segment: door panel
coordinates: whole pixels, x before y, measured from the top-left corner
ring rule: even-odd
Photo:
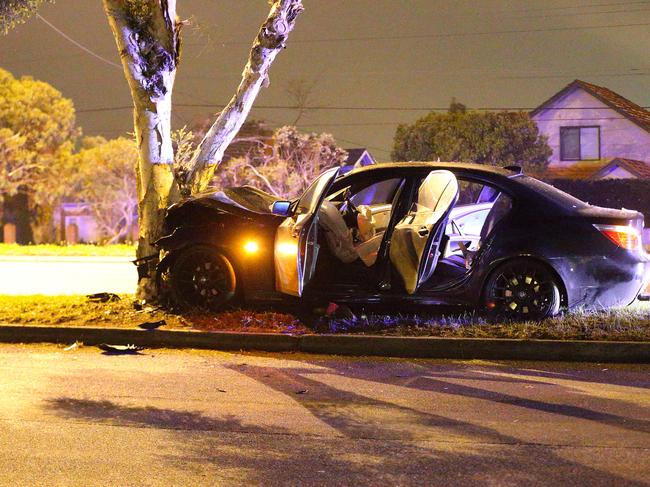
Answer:
[[[391,262],[400,275],[408,294],[414,294],[419,286],[433,274],[438,260],[440,243],[444,234],[447,219],[451,209],[458,199],[458,183],[452,172],[444,170],[437,170],[431,172],[422,182],[418,190],[417,197],[407,215],[396,225],[392,236],[389,253]]]
[[[298,201],[293,215],[285,219],[278,228],[276,233],[274,254],[276,281],[276,289],[281,292],[296,296],[301,296],[304,288],[313,275],[318,254],[317,234],[318,226],[317,211],[325,195],[338,174],[339,168],[334,168],[325,172],[314,181]]]

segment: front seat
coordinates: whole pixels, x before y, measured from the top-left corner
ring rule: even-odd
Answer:
[[[439,258],[439,249],[449,215],[458,198],[458,183],[453,173],[446,170],[433,170],[423,181],[418,190],[417,198],[408,214],[397,224],[393,233],[389,254],[391,262],[401,277],[408,294],[413,294],[421,283],[426,281],[433,273]]]

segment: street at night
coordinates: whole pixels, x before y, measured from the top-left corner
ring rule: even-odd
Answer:
[[[408,0],[0,0],[0,486],[311,486],[650,487],[650,64],[650,0]]]
[[[243,354],[201,351],[144,350],[140,356],[106,355],[93,346],[65,351],[63,347],[6,345],[0,347],[0,484],[5,485],[451,485],[588,485],[592,486],[647,485],[650,462],[650,366],[546,363],[470,362],[325,357],[304,355]]]

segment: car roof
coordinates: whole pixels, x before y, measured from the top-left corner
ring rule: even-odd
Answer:
[[[405,169],[438,169],[459,170],[464,172],[488,175],[496,175],[504,177],[509,177],[517,174],[517,172],[503,168],[484,164],[457,162],[440,162],[434,161],[430,162],[418,161],[419,162],[412,161],[410,162],[395,162],[379,163],[355,169],[345,174],[346,177],[362,173],[370,173],[376,171],[385,171]]]

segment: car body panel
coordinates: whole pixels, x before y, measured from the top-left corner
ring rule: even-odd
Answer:
[[[278,227],[275,239],[275,263],[276,289],[280,292],[295,296],[301,296],[304,288],[309,282],[313,275],[319,251],[317,239],[318,233],[318,208],[324,197],[338,173],[339,168],[333,168],[320,175],[296,203],[298,214],[286,218]]]
[[[405,306],[420,304],[476,307],[481,304],[483,288],[491,273],[501,264],[513,258],[524,257],[544,263],[557,277],[561,287],[563,303],[569,307],[599,308],[629,304],[647,282],[648,256],[643,250],[633,252],[619,248],[594,228],[594,223],[643,225],[642,216],[637,212],[594,207],[564,194],[559,195],[539,182],[531,182],[531,178],[503,169],[474,164],[414,162],[381,164],[354,170],[342,176],[332,178],[330,187],[321,194],[327,197],[352,186],[390,178],[405,178],[393,206],[389,227],[395,227],[408,211],[407,203],[415,194],[417,183],[434,170],[449,170],[459,179],[486,184],[512,199],[512,208],[484,239],[470,269],[450,265],[445,260],[453,251],[443,254],[431,279],[424,279],[410,295],[396,277],[395,269],[385,265],[390,249],[390,228],[380,248],[377,266],[368,269],[363,263],[345,264],[327,259],[327,252],[319,252],[320,238],[314,216],[304,218],[300,235],[314,243],[311,264],[305,247],[299,246],[302,260],[293,257],[286,260],[286,269],[294,265],[295,275],[278,278],[276,257],[279,237],[288,229],[287,218],[271,214],[270,207],[276,199],[258,190],[240,188],[196,197],[170,208],[166,220],[165,236],[157,244],[167,254],[159,266],[162,270],[186,247],[197,244],[212,245],[233,261],[245,300],[276,300],[299,295],[308,300],[328,300],[355,303],[398,303]],[[243,253],[244,244],[252,239],[258,243],[259,251],[254,254]],[[476,208],[494,203],[491,198],[475,202]],[[446,269],[451,273],[440,280]],[[300,286],[299,272],[305,278]]]

